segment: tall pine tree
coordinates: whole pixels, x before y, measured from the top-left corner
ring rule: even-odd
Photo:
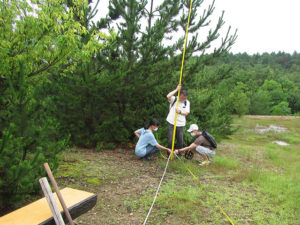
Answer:
[[[89,61],[79,62],[77,71],[65,77],[61,77],[61,94],[56,103],[57,111],[56,115],[61,125],[61,132],[71,132],[73,144],[90,147],[95,145],[99,142],[127,142],[132,136],[134,129],[141,126],[153,116],[164,122],[168,111],[168,104],[164,96],[177,85],[181,65],[183,46],[189,6],[190,1],[176,0],[159,1],[155,0],[148,1],[144,0],[111,0],[109,4],[109,14],[97,22],[92,21],[90,15],[94,15],[95,9],[89,9],[80,20],[86,27],[89,32],[105,29],[116,31],[116,39],[100,53],[96,53]],[[231,35],[229,30],[220,45],[210,54],[206,54],[212,43],[219,38],[219,32],[224,23],[222,15],[213,28],[200,36],[208,36],[202,43],[198,39],[203,27],[211,27],[209,20],[214,11],[214,2],[203,10],[203,1],[195,0],[193,4],[186,57],[186,62],[184,70],[184,88],[195,89],[195,80],[198,76],[199,71],[206,65],[212,64],[214,60],[226,52],[235,41],[236,35]],[[216,79],[207,81],[214,83],[223,78],[220,76]],[[196,54],[201,56],[189,60]],[[101,8],[101,1],[98,6]],[[202,14],[197,14],[202,10]],[[213,125],[218,125],[219,121]]]
[[[151,117],[157,117],[163,122],[167,114],[168,108],[165,97],[167,93],[177,85],[181,63],[186,26],[188,18],[190,0],[164,0],[159,5],[157,1],[134,0],[130,1],[120,0],[112,0],[109,5],[109,13],[107,17],[99,21],[98,25],[105,25],[109,28],[117,27],[117,40],[97,58],[103,74],[111,91],[105,92],[107,98],[115,108],[110,107],[109,116],[114,115],[114,119],[110,121],[108,116],[103,128],[113,127],[112,124],[118,123],[118,128],[123,129],[126,135]],[[222,14],[214,27],[203,34],[201,33],[203,27],[211,26],[210,19],[214,11],[214,0],[207,9],[203,9],[203,0],[197,0],[193,2],[189,31],[189,40],[187,45],[184,84],[184,88],[195,88],[193,84],[197,74],[205,65],[212,64],[215,59],[226,53],[233,44],[236,38],[236,33],[231,35],[229,29],[219,46],[213,50],[211,54],[206,54],[212,43],[219,38],[221,29],[224,23]],[[198,39],[200,34],[208,37],[201,43]],[[202,55],[194,60],[187,60],[195,54]],[[177,39],[171,37],[180,35]],[[201,15],[197,14],[202,11]],[[155,2],[157,6],[154,8]]]

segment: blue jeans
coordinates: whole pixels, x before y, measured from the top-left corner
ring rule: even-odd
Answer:
[[[144,157],[150,156],[151,155],[161,150],[156,147],[157,146],[148,145],[146,148],[146,153]]]

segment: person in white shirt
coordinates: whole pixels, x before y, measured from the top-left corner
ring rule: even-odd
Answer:
[[[184,128],[186,124],[186,117],[190,112],[190,103],[187,99],[189,93],[185,90],[181,91],[180,93],[178,107],[176,110],[177,96],[175,98],[174,94],[180,90],[181,90],[181,85],[178,85],[176,89],[167,94],[167,98],[170,104],[169,111],[167,118],[168,126],[168,148],[172,148],[173,131],[174,127],[175,119],[175,113],[177,110],[177,115],[176,132],[175,136],[176,144],[176,149],[179,149],[183,147]]]

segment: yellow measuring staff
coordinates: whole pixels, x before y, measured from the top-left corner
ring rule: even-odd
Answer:
[[[181,85],[183,70],[184,61],[186,48],[187,42],[188,31],[190,19],[192,4],[193,0],[191,0],[190,3],[190,5],[188,19],[186,30],[185,37],[184,47],[182,59],[181,71],[180,76],[179,85]],[[175,109],[175,119],[173,133],[172,146],[172,150],[170,159],[172,160],[173,158],[174,147],[175,139],[176,128],[177,120],[177,113]],[[178,95],[176,105],[176,109],[178,109],[179,98],[180,94],[180,90],[178,90]]]
[[[187,41],[188,31],[190,20],[191,11],[192,5],[193,0],[191,0],[190,3],[190,5],[188,19],[185,36],[184,48],[183,52],[181,70],[179,82],[179,85],[181,85],[182,81],[183,68],[184,64],[185,53],[186,49]],[[172,146],[172,150],[171,154],[170,159],[174,159],[173,158],[174,147],[176,130],[177,118],[177,112],[175,109],[175,119],[173,133]],[[232,221],[226,213],[217,202],[215,202],[218,207],[219,207],[221,211],[227,218],[232,225],[234,225]],[[202,187],[202,185],[199,180],[192,172],[188,167],[187,169],[190,173],[199,183]],[[178,109],[179,99],[180,94],[180,90],[178,90],[178,93],[176,105],[176,109]]]

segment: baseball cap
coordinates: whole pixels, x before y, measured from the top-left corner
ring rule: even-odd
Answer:
[[[198,130],[198,126],[195,124],[191,124],[188,130],[187,131],[187,132],[191,132],[195,130]]]

